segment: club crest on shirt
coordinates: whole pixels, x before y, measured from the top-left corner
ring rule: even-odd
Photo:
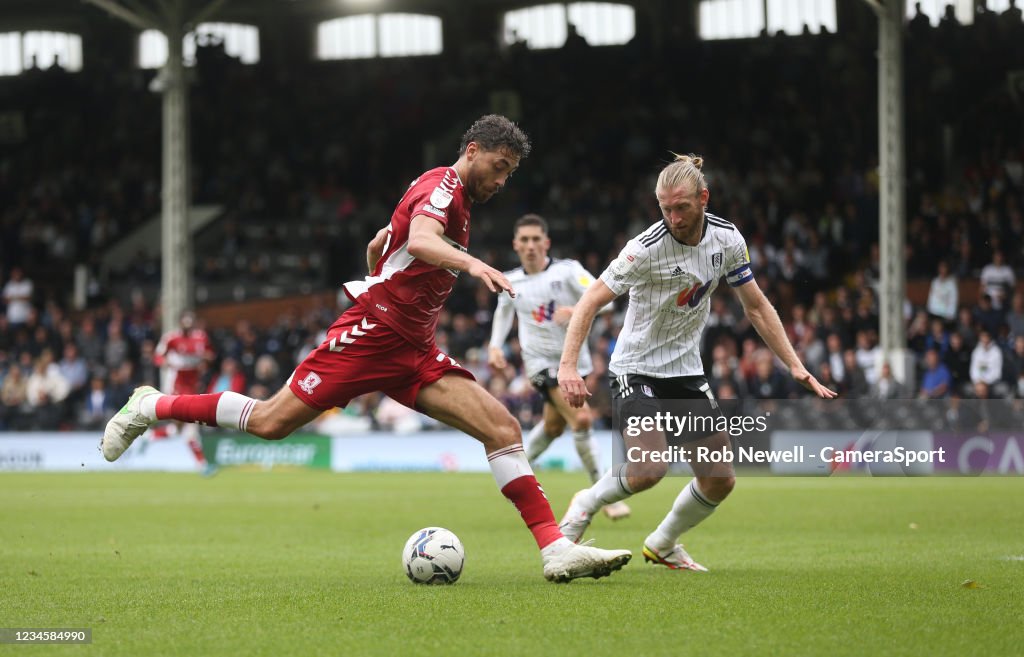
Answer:
[[[321,377],[314,372],[309,372],[298,384],[299,388],[308,395],[312,395],[314,390],[322,381]]]
[[[721,266],[723,258],[723,254],[721,252],[717,252],[712,255],[712,264],[713,268],[717,269]]]
[[[554,281],[551,283],[551,287],[552,291],[557,291],[561,290],[562,285],[562,281]]]

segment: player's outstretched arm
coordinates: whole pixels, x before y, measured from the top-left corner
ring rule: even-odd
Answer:
[[[568,403],[575,408],[581,408],[590,394],[582,378],[579,374],[577,366],[580,351],[590,329],[598,310],[614,300],[616,296],[601,280],[597,280],[593,285],[589,286],[574,308],[567,330],[558,375],[559,386]]]
[[[408,243],[408,253],[419,260],[440,268],[466,272],[475,277],[481,279],[491,292],[507,291],[511,296],[515,296],[512,286],[502,272],[484,263],[480,260],[450,245],[443,239],[444,227],[438,220],[424,215],[416,215],[411,222]]]
[[[498,304],[492,320],[492,331],[488,349],[488,364],[498,370],[502,370],[508,365],[502,348],[512,328],[515,310],[509,298],[499,296]]]
[[[756,330],[768,346],[783,362],[789,369],[791,376],[802,385],[820,398],[830,399],[836,397],[838,393],[821,385],[816,379],[803,365],[789,341],[777,312],[758,286],[754,279],[735,288],[745,312]]]
[[[368,243],[366,258],[367,256],[368,271],[371,275],[374,271],[376,266],[386,249],[390,233],[390,227],[385,227],[378,231],[374,238]]]

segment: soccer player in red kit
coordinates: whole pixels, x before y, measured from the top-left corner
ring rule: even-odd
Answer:
[[[236,429],[270,440],[282,439],[332,407],[344,407],[353,397],[380,390],[399,402],[471,435],[482,443],[499,489],[517,508],[541,550],[545,579],[562,582],[578,578],[605,576],[627,564],[632,554],[626,550],[607,550],[572,543],[561,534],[549,504],[524,454],[519,424],[507,409],[474,380],[472,375],[435,345],[435,332],[441,310],[461,271],[481,280],[493,292],[515,294],[504,274],[467,253],[471,205],[487,201],[502,188],[531,148],[527,136],[507,118],[489,114],[477,120],[463,136],[456,164],[429,170],[412,183],[394,211],[389,226],[379,231],[367,248],[369,277],[343,286],[354,305],[332,324],[323,343],[298,366],[286,386],[268,401],[258,401],[230,391],[211,395],[165,395],[150,387],[140,387],[107,425],[100,447],[106,459],[115,461],[148,426],[160,420],[173,419]]]
[[[154,364],[162,368],[162,389],[170,390],[172,395],[191,395],[199,392],[200,366],[205,362],[213,361],[214,355],[213,346],[205,330],[195,326],[195,314],[187,309],[181,313],[178,329],[169,331],[162,336],[154,352]],[[198,464],[206,475],[212,474],[214,470],[207,462],[199,438],[198,430],[194,424],[184,424],[182,431]]]

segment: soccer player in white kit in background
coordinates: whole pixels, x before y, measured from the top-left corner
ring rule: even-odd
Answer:
[[[514,318],[518,318],[518,333],[526,373],[532,384],[544,397],[543,420],[534,427],[526,441],[526,458],[533,463],[568,426],[573,430],[576,451],[593,483],[601,477],[600,452],[592,430],[591,408],[585,403],[578,409],[571,408],[558,388],[557,371],[566,332],[575,305],[595,278],[576,260],[549,258],[550,243],[547,222],[538,214],[526,214],[514,223],[513,249],[521,260],[521,267],[504,274],[517,291],[516,296],[500,295],[494,317],[488,353],[488,363],[501,371],[508,365],[502,348],[511,330]],[[628,517],[630,509],[623,501],[605,505],[603,511],[612,520]],[[589,349],[584,344],[579,353],[578,372],[585,377],[593,370]],[[609,304],[602,311],[612,309]]]
[[[792,378],[821,398],[834,398],[836,393],[822,386],[805,368],[788,340],[778,314],[754,280],[745,241],[733,224],[706,211],[709,195],[699,156],[680,155],[660,172],[655,190],[663,218],[628,243],[578,302],[569,325],[557,380],[568,403],[579,409],[589,394],[577,368],[577,358],[597,310],[629,290],[629,308],[609,365],[615,398],[642,406],[658,399],[703,400],[707,413],[721,414],[704,374],[699,348],[700,338],[709,316],[710,297],[723,275],[736,292],[751,323],[768,346],[789,369]],[[643,542],[645,560],[675,569],[706,571],[677,542],[681,535],[711,515],[736,485],[732,464],[704,464],[690,463],[696,477],[684,488],[661,523]],[[613,468],[590,488],[576,493],[559,527],[568,539],[579,541],[600,505],[616,502],[656,485],[667,473],[668,464],[627,468],[627,462]],[[722,432],[687,436],[714,450],[730,447],[727,434]],[[648,449],[664,449],[666,438],[661,433],[646,436]]]

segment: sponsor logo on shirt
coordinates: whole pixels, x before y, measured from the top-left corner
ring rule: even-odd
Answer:
[[[682,290],[677,296],[676,305],[679,307],[688,306],[692,308],[697,307],[708,290],[711,285],[711,281],[703,284],[698,280],[693,286]]]
[[[436,207],[432,204],[427,203],[423,205],[423,210],[441,218],[447,218],[445,211]]]
[[[555,309],[555,300],[551,300],[545,304],[542,304],[535,309],[531,311],[532,317],[535,322],[539,324],[548,321],[552,320]]]

